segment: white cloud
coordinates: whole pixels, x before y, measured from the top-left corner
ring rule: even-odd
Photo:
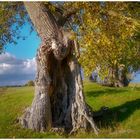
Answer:
[[[31,59],[27,59],[23,60],[24,59],[19,59],[9,53],[4,53],[0,55],[0,85],[8,85],[23,84],[27,81],[29,80],[33,80],[35,78],[36,64],[35,58]]]

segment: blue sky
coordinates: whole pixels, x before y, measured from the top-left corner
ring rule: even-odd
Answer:
[[[1,54],[0,57],[0,86],[9,85],[19,85],[24,84],[29,80],[33,80],[35,79],[36,65],[35,56],[38,48],[41,41],[36,32],[34,31],[31,32],[30,25],[26,23],[20,30],[20,35],[26,37],[24,41],[22,38],[16,40],[17,44],[7,44],[5,47],[5,53]]]
[[[19,85],[24,84],[29,80],[33,80],[35,79],[36,65],[35,56],[38,48],[41,41],[36,32],[34,31],[30,33],[30,26],[27,22],[20,30],[21,32],[21,36],[26,36],[26,40],[18,39],[16,45],[12,44],[7,44],[6,46],[5,53],[1,54],[0,57],[0,86],[9,85]],[[139,74],[134,78],[133,82],[140,82],[140,74]]]
[[[26,23],[20,30],[21,36],[25,36],[26,38],[24,41],[22,38],[17,40],[17,44],[16,45],[14,44],[8,44],[4,47],[6,47],[6,52],[8,52],[14,55],[18,58],[25,59],[30,59],[34,57],[35,57],[36,52],[39,45],[41,41],[39,37],[35,31],[30,32],[31,29],[30,28],[29,24]]]

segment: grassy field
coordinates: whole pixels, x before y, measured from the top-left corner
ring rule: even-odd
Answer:
[[[140,138],[140,84],[136,85],[134,84],[124,88],[119,88],[103,87],[99,85],[91,83],[86,83],[84,84],[85,90],[85,94],[87,103],[96,111],[97,111],[103,106],[105,106],[109,108],[109,112],[104,115],[104,117],[101,117],[100,120],[101,121],[97,120],[98,127],[100,128],[100,132],[98,136],[94,135],[94,133],[81,133],[69,137],[74,138],[128,138]],[[33,98],[33,94],[34,90],[33,87],[12,87],[10,88],[0,88],[0,138],[64,138],[67,136],[64,136],[52,133],[39,133],[24,129],[16,122],[16,118],[20,117],[22,114],[24,109],[31,104]]]

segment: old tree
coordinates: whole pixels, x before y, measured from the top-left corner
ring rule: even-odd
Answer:
[[[35,83],[35,96],[33,100],[32,105],[28,108],[20,119],[20,123],[21,123],[23,127],[35,130],[36,131],[45,131],[49,130],[64,131],[70,133],[75,132],[80,129],[89,130],[93,130],[97,135],[98,130],[94,122],[93,117],[93,113],[90,107],[85,103],[85,99],[83,93],[83,87],[80,72],[80,66],[77,60],[78,52],[77,41],[73,39],[73,33],[65,30],[68,29],[64,25],[67,19],[76,12],[71,11],[63,16],[54,16],[52,11],[48,7],[53,5],[44,4],[44,2],[24,2],[24,5],[31,20],[42,41],[42,43],[39,48],[36,56],[37,68],[36,78]],[[9,13],[5,14],[5,18],[2,19],[1,24],[6,27],[1,32],[1,46],[3,46],[6,42],[10,42],[14,41],[13,34],[16,33],[16,30],[10,30],[11,24],[18,21],[18,25],[22,25],[22,21],[23,21],[27,18],[26,13],[23,12],[23,3],[6,3],[6,2],[1,5],[0,10],[1,14],[5,13],[5,9],[11,8],[13,11]],[[17,15],[16,11],[19,11],[18,16]],[[21,18],[19,21],[19,15]]]

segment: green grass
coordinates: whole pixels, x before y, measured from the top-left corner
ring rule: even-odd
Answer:
[[[93,108],[93,110],[97,111],[103,106],[107,106],[109,109],[109,113],[105,114],[101,119],[97,121],[98,127],[100,127],[100,131],[98,136],[96,136],[93,132],[91,133],[80,133],[70,137],[75,138],[130,138],[140,138],[140,85],[131,85],[128,87],[122,88],[118,88],[104,87],[93,83],[89,83],[87,81],[84,85],[85,89],[85,95],[87,103]],[[34,90],[33,87],[20,87],[14,88],[10,87],[12,88],[0,88],[0,138],[64,138],[65,136],[52,133],[41,133],[33,132],[33,131],[22,128],[16,121],[16,119],[22,115],[24,109],[31,104],[33,98],[33,94]]]

